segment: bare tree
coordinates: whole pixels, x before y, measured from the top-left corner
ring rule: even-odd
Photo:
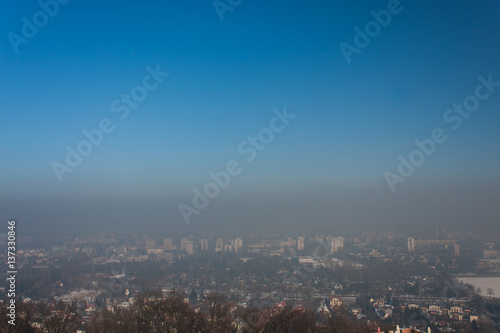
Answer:
[[[117,308],[114,313],[105,309],[95,313],[92,317],[90,321],[86,326],[86,332],[91,333],[107,332],[110,333],[133,333],[138,331],[137,322],[137,318],[138,316],[136,311],[132,309],[123,309]]]
[[[157,298],[151,299],[139,298],[137,302],[137,316],[139,324],[138,331],[141,332],[195,332],[204,331],[207,325],[202,316],[194,311],[184,299],[178,293],[173,293],[164,299]]]
[[[359,332],[360,330],[356,328],[353,321],[349,318],[346,309],[342,308],[338,308],[330,314],[326,315],[324,319],[325,324],[322,328],[321,333],[342,333]]]
[[[229,332],[233,332],[233,319],[231,313],[231,306],[223,294],[217,292],[213,292],[204,297],[202,304],[202,311],[205,312],[208,318],[208,332],[218,332],[222,333]]]
[[[0,332],[13,333],[30,333],[35,331],[30,324],[31,317],[34,311],[33,307],[29,304],[19,303],[21,304],[16,304],[16,311],[14,325],[9,324],[8,321],[12,319],[7,316],[10,312],[7,307],[7,304],[0,304],[0,316],[3,320],[0,320]]]
[[[47,308],[43,323],[44,329],[49,333],[65,333],[76,332],[79,326],[80,318],[76,314],[76,305],[66,305],[61,301],[55,304],[55,308],[47,312]]]
[[[313,312],[303,309],[293,309],[287,305],[286,307],[279,309],[273,309],[272,314],[266,324],[264,330],[265,333],[269,332],[286,333],[313,333],[320,332],[316,324],[315,314]]]
[[[240,330],[245,333],[255,333],[262,332],[265,326],[267,319],[263,313],[259,308],[255,307],[250,307],[246,308],[238,308],[235,312],[234,316],[242,322]]]

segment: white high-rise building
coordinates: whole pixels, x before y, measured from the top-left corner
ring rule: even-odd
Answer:
[[[330,240],[329,244],[330,246],[330,253],[332,254],[338,252],[343,249],[344,245],[344,241],[343,237],[331,237]]]
[[[300,236],[299,238],[298,236],[297,243],[297,248],[300,252],[300,250],[304,250],[304,237]]]
[[[412,253],[415,251],[415,242],[413,237],[409,237],[408,240],[408,250],[411,254]]]
[[[166,250],[171,250],[173,249],[173,245],[172,240],[171,238],[165,238],[163,241],[163,249]]]
[[[236,238],[234,242],[234,249],[235,253],[241,253],[243,249],[243,243],[242,238]]]
[[[337,252],[337,241],[335,237],[332,237],[330,240],[330,253],[334,253]]]
[[[186,247],[186,251],[188,255],[192,255],[193,253],[193,243],[192,241],[188,241],[185,246]]]
[[[153,239],[147,239],[146,242],[146,250],[150,250],[155,249],[155,240]]]
[[[180,248],[181,246],[180,250],[183,251],[181,250],[186,250],[186,246],[189,242],[189,239],[187,238],[182,238],[180,242]]]
[[[206,239],[201,239],[201,243],[200,246],[201,244],[200,248],[201,246],[201,251],[207,251],[208,249],[208,240]]]
[[[344,246],[344,238],[342,237],[337,237],[338,248],[339,252],[341,250],[343,250]]]
[[[215,251],[218,252],[222,252],[224,249],[223,244],[223,240],[220,238],[219,237],[216,241],[216,246]]]

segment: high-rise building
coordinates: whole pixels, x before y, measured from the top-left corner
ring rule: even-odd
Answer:
[[[409,237],[408,240],[408,250],[411,254],[412,253],[415,251],[415,241],[413,237]]]
[[[224,249],[223,244],[223,240],[220,238],[219,237],[216,241],[216,246],[215,251],[218,252],[222,252]]]
[[[332,237],[330,240],[330,253],[334,253],[338,251],[338,247],[337,240],[335,237]]]
[[[208,249],[208,240],[206,239],[201,239],[200,245],[201,251],[207,251]]]
[[[147,239],[146,242],[146,250],[150,250],[155,249],[155,240],[153,239]]]
[[[299,238],[298,236],[297,243],[297,248],[300,252],[300,250],[304,250],[304,237],[300,236]]]
[[[333,237],[329,236],[330,240],[329,242],[330,248],[330,253],[332,254],[338,252],[343,249],[344,245],[344,241],[343,237]]]
[[[454,255],[456,256],[460,256],[460,251],[459,246],[460,245],[456,244],[454,246]]]
[[[337,238],[338,246],[338,250],[343,250],[344,246],[344,239],[343,237],[339,237]]]
[[[236,238],[234,242],[234,252],[237,253],[241,253],[243,249],[243,243],[242,238]]]
[[[171,238],[165,238],[163,241],[163,249],[166,250],[171,250],[173,249],[173,245],[172,240]]]
[[[181,251],[186,250],[186,246],[189,241],[189,239],[187,238],[182,238],[180,242],[180,249]]]
[[[192,241],[188,241],[185,245],[185,248],[188,255],[192,255],[193,253],[193,243]]]
[[[286,247],[290,248],[295,246],[296,245],[296,241],[291,237],[287,237],[287,240],[282,242],[281,243],[281,247]]]

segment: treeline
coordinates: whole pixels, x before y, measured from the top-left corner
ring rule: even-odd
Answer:
[[[115,306],[112,311],[106,308],[92,312],[89,316],[75,305],[66,305],[62,302],[46,304],[24,303],[19,305],[16,310],[16,326],[9,325],[5,319],[0,322],[0,332],[41,332],[58,333],[84,331],[88,333],[100,333],[104,332],[115,333],[160,332],[211,332],[215,333],[234,332],[284,332],[327,333],[377,332],[377,326],[368,322],[360,323],[346,311],[339,309],[332,314],[321,314],[302,308],[295,308],[282,304],[266,308],[238,308],[219,293],[209,293],[195,306],[190,306],[179,293],[171,293],[166,297],[153,293],[138,297],[136,301],[127,308]],[[7,318],[7,308],[5,304],[0,307],[0,317]]]

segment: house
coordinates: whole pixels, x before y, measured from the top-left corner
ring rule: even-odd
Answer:
[[[319,307],[318,306],[317,312],[323,314],[328,314],[330,313],[328,308],[325,302],[322,302]]]
[[[330,297],[330,307],[332,308],[336,307],[340,307],[341,306],[343,302],[342,301],[342,297]]]
[[[430,314],[439,315],[441,313],[441,309],[440,306],[433,304],[435,305],[430,305],[428,310]]]
[[[397,325],[395,330],[386,331],[386,332],[393,333],[431,333],[431,329],[429,328],[425,331],[420,330],[413,328],[400,328],[399,325]],[[381,333],[380,327],[377,332],[377,333]]]

